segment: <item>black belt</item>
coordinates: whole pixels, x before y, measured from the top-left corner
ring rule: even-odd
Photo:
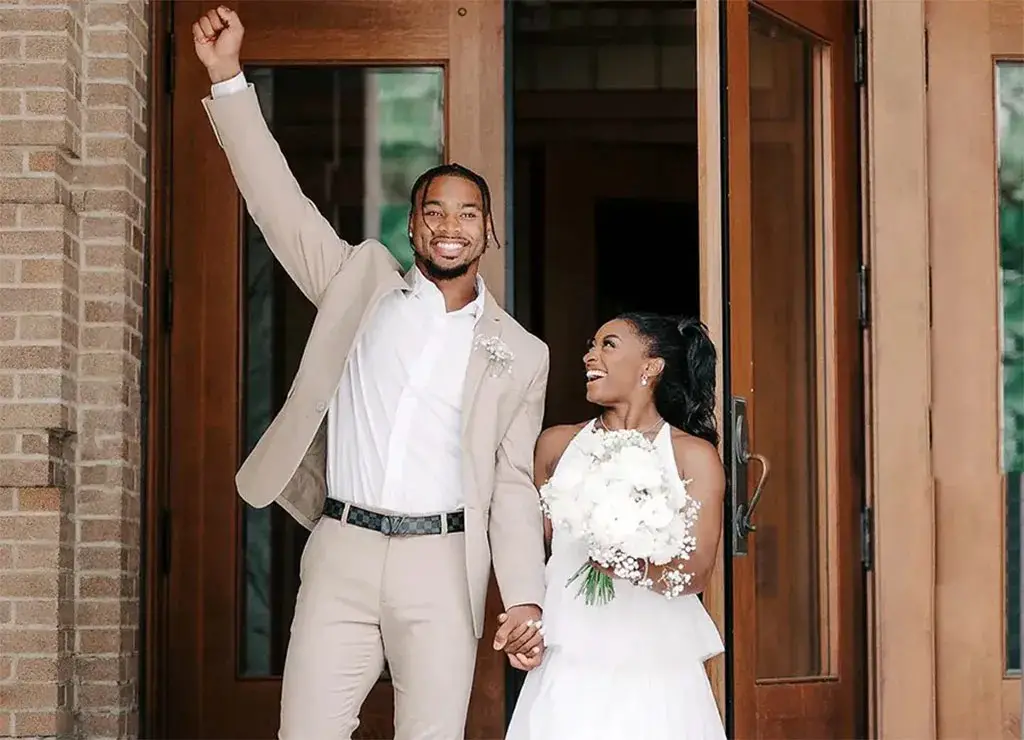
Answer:
[[[424,515],[397,515],[380,513],[349,504],[346,511],[346,503],[329,497],[325,502],[323,515],[359,527],[378,532],[386,536],[440,535],[446,533],[465,532],[465,518],[463,510],[444,514]]]

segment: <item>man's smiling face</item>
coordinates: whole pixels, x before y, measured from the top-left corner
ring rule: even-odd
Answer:
[[[428,276],[436,280],[451,280],[462,276],[475,267],[486,248],[488,224],[481,191],[473,182],[456,175],[440,175],[429,181],[425,192],[414,194],[417,207],[413,208],[410,220],[411,242],[420,268]]]

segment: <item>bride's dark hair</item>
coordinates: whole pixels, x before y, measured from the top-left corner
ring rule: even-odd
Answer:
[[[649,356],[664,360],[664,370],[655,382],[653,392],[655,405],[659,414],[672,426],[717,446],[719,439],[715,416],[717,352],[704,324],[697,319],[673,317],[641,312],[622,313],[618,318],[629,323],[646,343]]]

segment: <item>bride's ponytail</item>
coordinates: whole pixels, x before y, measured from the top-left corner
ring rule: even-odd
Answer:
[[[705,325],[696,318],[682,318],[677,324],[677,329],[682,339],[685,371],[685,384],[688,390],[688,424],[684,429],[689,433],[705,439],[717,445],[718,436],[714,411],[716,398],[716,368],[717,352]]]

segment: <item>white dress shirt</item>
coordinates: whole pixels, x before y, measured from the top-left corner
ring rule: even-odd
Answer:
[[[459,311],[448,312],[441,291],[415,267],[406,275],[407,288],[386,294],[358,342],[329,407],[327,423],[327,490],[330,497],[364,506],[407,514],[431,513],[456,510],[463,507],[461,430],[462,396],[476,324],[482,315],[485,295],[482,278],[477,279],[477,299]],[[236,93],[248,87],[243,73],[211,87],[215,97]]]
[[[386,294],[356,346],[328,412],[328,495],[358,504],[408,514],[450,511],[463,507],[461,427],[463,392],[475,327],[483,313],[484,289],[479,277],[477,299],[458,311],[448,312],[442,292],[415,267],[405,276],[410,289]]]

